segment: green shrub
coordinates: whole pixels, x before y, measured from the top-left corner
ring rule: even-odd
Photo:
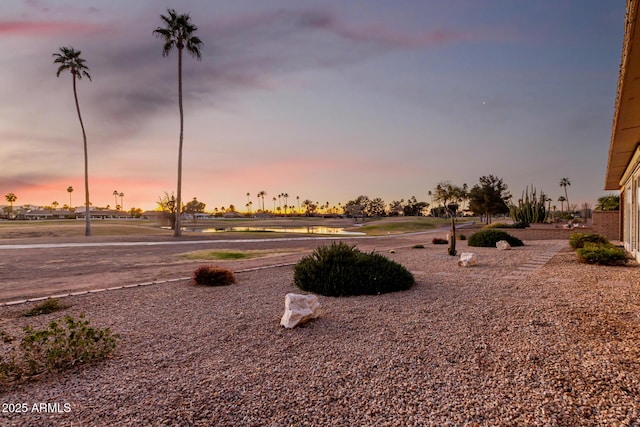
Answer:
[[[583,248],[586,243],[605,244],[609,244],[608,239],[601,235],[593,233],[572,233],[569,238],[569,242],[571,247],[575,250],[576,249]]]
[[[447,239],[439,238],[433,238],[432,243],[435,244],[448,244],[448,240]]]
[[[523,246],[523,242],[519,239],[511,235],[504,231],[497,229],[487,228],[489,229],[483,229],[471,235],[468,241],[468,246],[479,247],[496,247],[496,243],[501,240],[506,240],[512,247]]]
[[[237,283],[232,271],[218,267],[212,266],[202,266],[194,271],[193,280],[196,284],[210,286],[225,286]]]
[[[522,222],[515,223],[509,224],[499,222],[495,222],[482,227],[484,228],[515,229],[523,229],[529,227],[530,225],[526,223]]]
[[[59,322],[54,321],[50,322],[47,329],[37,330],[27,326],[24,330],[24,335],[18,347],[10,351],[4,351],[4,357],[0,358],[0,383],[5,385],[10,382],[21,379],[33,377],[48,372],[56,372],[76,365],[106,358],[115,351],[117,335],[112,334],[108,328],[102,330],[91,328],[90,323],[82,314],[78,320],[70,316],[66,316]],[[14,341],[6,338],[2,340],[5,344]]]
[[[42,303],[23,313],[23,317],[28,317],[51,313],[69,308],[69,305],[61,303],[59,299],[55,298],[51,298],[46,300]]]
[[[294,268],[294,284],[302,290],[328,296],[372,295],[409,289],[414,284],[414,277],[408,270],[401,265],[377,253],[364,253],[352,246],[342,243],[334,243],[330,246],[320,246],[311,254],[301,259]]]
[[[590,264],[611,265],[622,265],[626,263],[628,259],[625,250],[608,244],[584,242],[584,246],[577,249],[578,259],[581,262]]]

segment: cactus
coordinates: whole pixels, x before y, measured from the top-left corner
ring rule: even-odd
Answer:
[[[530,193],[528,185],[525,191],[523,191],[522,198],[518,200],[518,205],[511,204],[509,208],[511,217],[514,222],[522,224],[543,223],[547,221],[548,213],[545,204],[547,198],[543,191],[540,193],[540,197],[538,198],[536,189],[532,186]]]

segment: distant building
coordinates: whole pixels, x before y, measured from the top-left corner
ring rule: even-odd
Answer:
[[[625,247],[634,257],[640,261],[640,28],[636,28],[638,21],[639,0],[627,0],[627,6],[621,64],[620,69],[607,168],[605,186],[604,190],[615,190],[620,191],[621,201],[620,217],[622,239]]]

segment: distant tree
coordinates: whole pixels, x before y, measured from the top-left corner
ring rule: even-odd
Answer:
[[[89,194],[87,138],[80,110],[77,93],[76,84],[76,80],[81,80],[83,76],[88,78],[91,82],[91,77],[87,70],[89,70],[85,63],[86,61],[80,57],[81,51],[77,51],[70,47],[60,47],[60,53],[54,53],[53,56],[55,57],[54,64],[60,64],[57,71],[57,78],[64,71],[68,71],[72,74],[73,90],[76,108],[82,131],[84,146],[85,204],[85,236],[91,236],[90,217],[90,203]]]
[[[142,209],[133,207],[129,210],[129,212],[133,218],[139,218],[141,217],[143,212]]]
[[[203,213],[205,210],[206,204],[198,201],[196,197],[194,197],[192,201],[188,202],[185,206],[184,211],[191,214],[198,213]]]
[[[456,235],[455,220],[459,204],[469,197],[464,188],[452,184],[448,181],[444,181],[437,184],[434,194],[436,200],[442,203],[446,210],[447,214],[451,219],[451,232],[450,245],[448,251],[449,255],[454,256],[457,254],[456,249]]]
[[[564,196],[560,196],[558,199],[559,202],[561,202],[561,213],[564,213],[564,202],[566,202],[566,198]]]
[[[415,196],[411,196],[403,207],[403,212],[404,216],[418,216],[422,215],[422,211],[429,206],[429,203],[420,201],[417,200]]]
[[[118,200],[119,192],[118,190],[114,190],[112,194],[114,197],[115,201],[114,205],[117,206],[118,204]]]
[[[56,210],[58,205],[60,204],[56,201],[54,201],[52,202],[53,210]]]
[[[314,214],[317,208],[317,204],[315,204],[309,199],[305,199],[302,203],[303,208],[305,208],[305,212],[306,216],[310,216],[310,215]]]
[[[620,196],[613,194],[609,194],[604,196],[599,197],[597,201],[596,210],[606,211],[613,210],[620,210]]]
[[[366,208],[368,216],[375,217],[383,217],[387,215],[384,202],[381,198],[377,197],[378,198],[371,199]]]
[[[119,194],[120,200],[121,201],[120,204],[122,210],[124,210],[123,197],[125,196],[124,193],[120,192]]]
[[[5,198],[10,204],[9,212],[7,212],[11,215],[13,211],[13,203],[17,200],[17,196],[13,193],[12,192],[5,195]]]
[[[69,207],[70,209],[72,205],[71,194],[74,190],[72,186],[68,186],[67,189],[68,194],[69,192]]]
[[[257,195],[258,198],[262,200],[262,212],[266,211],[265,210],[264,203],[264,198],[267,194],[266,191],[262,190]]]
[[[389,205],[389,216],[398,216],[403,214],[404,212],[404,206],[403,208],[404,199],[399,200],[401,201],[392,201]]]
[[[567,205],[569,211],[569,202],[567,190],[567,187],[571,185],[569,178],[566,177],[562,178],[561,178],[559,186],[564,188],[565,196],[565,198]],[[568,212],[569,214],[572,212]]]
[[[156,202],[158,207],[168,218],[172,228],[176,226],[176,219],[177,203],[176,198],[172,191],[171,196],[166,191],[163,196],[158,198],[160,199]]]
[[[501,178],[491,175],[479,177],[479,184],[474,185],[469,192],[469,208],[475,215],[484,215],[486,224],[490,224],[492,215],[505,214],[509,212],[509,208],[507,202],[511,196],[507,191],[508,188]]]
[[[282,196],[284,200],[284,204],[285,216],[287,213],[287,209],[288,197],[289,197],[288,193],[282,193]]]
[[[276,202],[277,198],[275,196],[271,199],[273,199],[274,209],[273,207],[273,211],[275,214],[276,206]]]
[[[189,14],[183,14],[177,15],[175,9],[167,9],[168,16],[162,15],[160,16],[166,27],[157,27],[152,33],[163,41],[163,56],[168,56],[175,46],[178,52],[178,99],[180,118],[179,151],[178,156],[177,206],[182,206],[181,190],[182,184],[182,157],[184,124],[182,78],[182,58],[183,50],[186,49],[189,54],[199,60],[201,59],[201,53],[202,41],[194,34],[197,30],[197,26],[193,25]],[[181,224],[181,215],[177,214],[175,219],[176,223],[174,229],[174,237],[179,237],[182,235]]]

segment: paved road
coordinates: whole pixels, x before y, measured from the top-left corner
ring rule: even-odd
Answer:
[[[356,245],[363,251],[387,251],[392,248],[409,247],[417,243],[429,244],[434,234],[445,235],[447,228],[422,232],[382,236],[322,236],[240,239],[174,240],[123,242],[106,241],[96,242],[73,242],[0,245],[0,302],[64,293],[126,285],[152,281],[160,281],[189,276],[197,266],[208,263],[222,265],[235,271],[242,269],[278,264],[294,263],[319,245],[338,240]],[[178,254],[205,249],[262,250],[273,252],[267,257],[244,260],[207,262],[181,259]]]

